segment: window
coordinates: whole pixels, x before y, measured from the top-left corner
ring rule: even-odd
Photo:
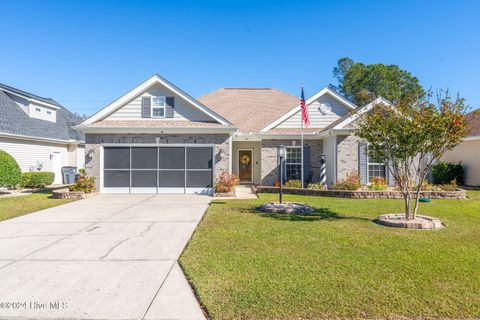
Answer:
[[[374,177],[382,177],[386,179],[386,167],[384,163],[379,162],[372,157],[369,155],[367,155],[368,170],[368,183]],[[367,154],[368,154],[368,148],[367,150]]]
[[[50,115],[53,113],[51,111],[47,111],[47,114]]]
[[[41,109],[39,108],[35,108],[35,109],[37,112],[41,112]]]
[[[286,147],[285,176],[285,181],[292,180],[301,180],[301,163],[302,159],[301,154],[301,147]]]
[[[164,118],[165,116],[165,102],[166,100],[164,96],[152,96],[151,107],[151,114],[152,118]]]

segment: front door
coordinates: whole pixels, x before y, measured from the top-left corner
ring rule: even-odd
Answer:
[[[253,157],[252,156],[252,150],[239,150],[238,153],[238,158],[239,178],[240,182],[252,183],[253,179],[252,174],[253,173],[252,168]]]

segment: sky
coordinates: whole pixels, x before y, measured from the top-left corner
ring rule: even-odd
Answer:
[[[426,89],[447,89],[454,94],[459,93],[473,109],[480,107],[480,1],[429,1],[423,0],[403,1],[226,1],[72,1],[0,1],[2,13],[0,21],[0,82],[41,96],[54,98],[71,110],[82,114],[91,115],[155,74],[161,75],[194,97],[198,97],[222,87],[272,87],[299,96],[300,86],[304,86],[306,96],[310,96],[330,84],[337,84],[331,72],[339,58],[347,56],[357,62],[395,64],[415,75]]]

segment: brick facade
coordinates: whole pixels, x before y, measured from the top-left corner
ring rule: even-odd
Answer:
[[[101,144],[106,143],[113,144],[123,144],[127,145],[134,144],[156,144],[156,138],[159,138],[159,144],[215,144],[215,177],[222,171],[229,169],[230,148],[229,145],[229,135],[221,134],[211,134],[199,135],[181,134],[175,135],[171,134],[167,135],[155,134],[87,134],[85,138],[86,142],[85,147],[85,168],[88,175],[95,176],[97,180],[97,186],[101,186],[100,175],[100,152]]]
[[[273,186],[277,180],[278,182],[279,172],[278,173],[279,168],[277,164],[277,145],[292,146],[300,146],[300,139],[268,140],[265,139],[261,141],[261,185]],[[310,146],[311,154],[310,165],[313,173],[312,182],[319,182],[320,172],[320,161],[323,150],[323,140],[304,140],[304,146]]]

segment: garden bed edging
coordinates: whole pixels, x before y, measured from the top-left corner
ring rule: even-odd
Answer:
[[[283,192],[287,194],[329,197],[349,198],[358,199],[403,199],[403,195],[400,191],[388,190],[383,191],[371,190],[358,190],[354,191],[350,190],[321,190],[311,189],[289,188],[284,187]],[[466,199],[466,192],[460,188],[455,191],[420,191],[420,198],[441,199]],[[279,193],[279,187],[265,186],[257,186],[255,192],[258,193]]]

